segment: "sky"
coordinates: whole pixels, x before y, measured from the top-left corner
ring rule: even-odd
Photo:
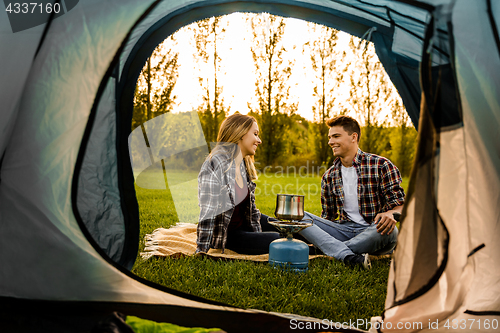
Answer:
[[[253,38],[249,23],[244,18],[244,13],[235,13],[226,16],[229,26],[225,33],[225,37],[217,46],[221,59],[222,72],[218,76],[219,83],[223,88],[223,97],[226,105],[230,107],[229,115],[237,111],[246,114],[248,110],[247,103],[255,97],[255,68],[250,49],[251,42]],[[288,57],[296,62],[289,80],[292,101],[298,103],[298,109],[297,113],[308,120],[313,121],[312,107],[314,103],[313,92],[313,77],[309,54],[303,51],[304,45],[311,37],[308,27],[308,22],[298,19],[288,18],[283,42],[288,50],[284,57]],[[202,102],[201,97],[203,93],[199,83],[198,77],[208,75],[203,73],[193,56],[196,51],[192,34],[186,26],[174,33],[175,43],[166,43],[166,46],[179,53],[179,76],[173,94],[177,96],[173,113],[190,111],[197,108]],[[339,48],[348,50],[350,35],[340,32],[337,44]],[[336,93],[344,99],[348,98],[350,86],[346,85]]]

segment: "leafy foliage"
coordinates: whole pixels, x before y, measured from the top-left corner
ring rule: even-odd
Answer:
[[[256,161],[264,165],[270,165],[277,162],[276,158],[285,152],[285,140],[291,125],[290,117],[296,112],[297,105],[289,102],[290,87],[287,82],[292,72],[292,63],[283,59],[283,54],[287,51],[281,40],[285,31],[285,18],[264,14],[253,17],[251,23],[252,32],[254,37],[254,43],[251,50],[257,75],[257,79],[255,83],[255,90],[258,106],[254,108],[249,104],[250,114],[257,118],[260,128],[260,135],[263,143]]]
[[[197,22],[192,28],[194,38],[197,52],[196,56],[201,66],[207,66],[211,61],[211,75],[199,76],[199,82],[204,92],[203,99],[203,103],[198,108],[198,112],[207,143],[216,142],[219,127],[228,112],[230,108],[224,105],[224,100],[222,97],[223,87],[219,85],[218,80],[220,73],[220,63],[222,60],[217,50],[217,46],[224,34],[226,30],[220,17],[212,17]]]
[[[294,96],[290,96],[290,79],[297,66],[288,54],[299,51],[288,46],[284,39],[288,19],[265,14],[247,14],[247,23],[253,37],[249,51],[252,55],[256,75],[254,100],[247,101],[249,113],[258,120],[262,142],[256,156],[256,167],[262,169],[268,166],[304,166],[308,164],[328,166],[333,162],[333,155],[328,145],[326,120],[341,113],[356,117],[362,126],[362,132],[360,146],[363,150],[390,158],[400,169],[403,175],[409,175],[412,164],[417,131],[412,127],[401,100],[376,55],[373,44],[351,36],[348,44],[339,42],[339,30],[311,23],[307,25],[310,38],[302,47],[302,52],[308,54],[309,64],[299,64],[306,67],[315,84],[310,92],[315,101],[313,107],[314,121],[307,120],[297,114],[298,104]],[[195,44],[195,65],[200,71],[199,81],[202,89],[202,102],[196,109],[208,148],[216,139],[220,124],[230,111],[223,100],[224,93],[220,78],[226,74],[222,69],[221,45],[225,40],[231,21],[225,17],[213,17],[194,23],[188,28]],[[178,54],[173,51],[176,39],[170,38],[158,46],[146,64],[139,78],[134,103],[134,114],[132,128],[173,109],[176,97],[172,94],[178,75]],[[178,160],[178,166],[196,165],[182,157],[185,162]],[[171,140],[182,141],[183,133]],[[203,155],[199,152],[195,152],[197,161]],[[190,132],[190,127],[183,130]]]
[[[338,61],[345,58],[345,51],[343,52],[337,48],[338,30],[320,25],[309,23],[309,32],[314,38],[305,45],[304,52],[309,52],[310,55],[311,65],[315,78],[315,85],[313,89],[313,96],[315,97],[317,105],[313,107],[313,112],[316,125],[312,126],[316,163],[330,165],[332,161],[331,150],[326,139],[329,129],[325,122],[334,115],[335,102],[337,98],[336,91],[341,86],[346,68],[342,69],[342,62]],[[346,110],[341,110],[338,114],[344,114]]]
[[[417,132],[413,126],[407,125],[410,123],[408,115],[402,104],[396,101],[393,106],[392,115],[397,127],[393,128],[389,137],[390,149],[387,153],[389,157],[397,166],[403,176],[409,176],[411,172],[412,167],[416,150]]]
[[[349,44],[352,53],[353,61],[351,61],[348,74],[351,86],[349,103],[364,129],[360,138],[360,148],[365,151],[379,154],[387,148],[386,142],[388,139],[383,128],[387,123],[387,119],[381,119],[383,109],[389,107],[395,103],[400,103],[400,98],[377,56],[376,55],[373,43],[366,41],[362,41],[355,37],[351,36]]]

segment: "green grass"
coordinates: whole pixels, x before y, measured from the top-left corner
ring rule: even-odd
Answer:
[[[178,259],[152,257],[146,261],[138,258],[132,271],[139,276],[173,289],[243,308],[248,308],[287,313],[291,313],[339,322],[362,319],[369,319],[382,313],[384,307],[390,261],[387,259],[375,260],[371,271],[364,271],[356,267],[348,267],[336,260],[323,258],[311,260],[308,273],[298,273],[271,268],[267,263],[258,263],[243,261],[218,261],[201,257],[190,257]],[[265,214],[274,216],[276,193],[289,193],[305,195],[305,204],[306,210],[318,215],[321,211],[319,186],[320,176],[261,175],[257,183],[256,202],[259,209]],[[140,252],[144,247],[144,235],[159,227],[167,228],[178,222],[179,218],[175,211],[175,203],[169,190],[152,190],[136,187],[140,209],[141,231]],[[403,180],[403,187],[407,189],[407,179]],[[186,181],[193,178],[186,176]]]

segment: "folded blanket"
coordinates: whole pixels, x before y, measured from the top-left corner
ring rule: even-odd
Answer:
[[[190,256],[195,253],[197,246],[196,242],[197,236],[196,232],[197,228],[197,224],[187,223],[179,223],[175,226],[167,229],[161,228],[154,230],[152,234],[147,234],[145,237],[145,245],[144,252],[139,253],[143,259],[147,259],[153,256]]]
[[[167,229],[163,228],[159,228],[153,231],[153,233],[145,236],[145,246],[144,251],[139,254],[145,260],[153,256],[171,257],[175,258],[194,255],[197,247],[196,241],[197,237],[196,231],[198,225],[190,223],[179,223],[173,227]],[[259,262],[267,262],[269,258],[269,254],[255,255],[249,255],[239,254],[226,248],[223,254],[221,249],[211,249],[206,253],[199,253],[198,256],[205,256],[213,258],[233,260],[247,260]],[[390,255],[384,255],[382,256],[370,256],[371,259],[390,258]],[[321,257],[332,259],[333,258],[323,255],[310,255],[309,259]]]
[[[190,223],[179,223],[175,226],[167,229],[163,228],[159,228],[153,231],[153,233],[145,236],[145,245],[144,252],[139,253],[141,257],[146,260],[152,256],[175,257],[189,256],[194,255],[197,247],[196,241],[197,237],[196,230],[198,225]],[[226,248],[223,254],[221,249],[211,249],[206,253],[199,253],[200,256],[207,256],[212,258],[242,260],[247,260],[261,262],[268,262],[269,254],[255,255],[249,255],[239,254]],[[327,257],[319,255],[311,255],[309,259],[320,257]]]

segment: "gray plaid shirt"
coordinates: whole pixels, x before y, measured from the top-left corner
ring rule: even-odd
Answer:
[[[231,153],[225,148],[219,147],[219,152],[206,159],[201,168],[198,178],[198,195],[200,211],[200,215],[197,230],[197,251],[207,252],[211,248],[221,248],[224,250],[227,238],[227,230],[235,207],[239,202],[235,203],[235,163]],[[261,231],[260,218],[261,214],[255,204],[255,192],[256,184],[248,179],[244,160],[240,166],[242,175],[246,176],[248,186],[250,195],[250,207],[245,213],[244,218],[256,233]]]

